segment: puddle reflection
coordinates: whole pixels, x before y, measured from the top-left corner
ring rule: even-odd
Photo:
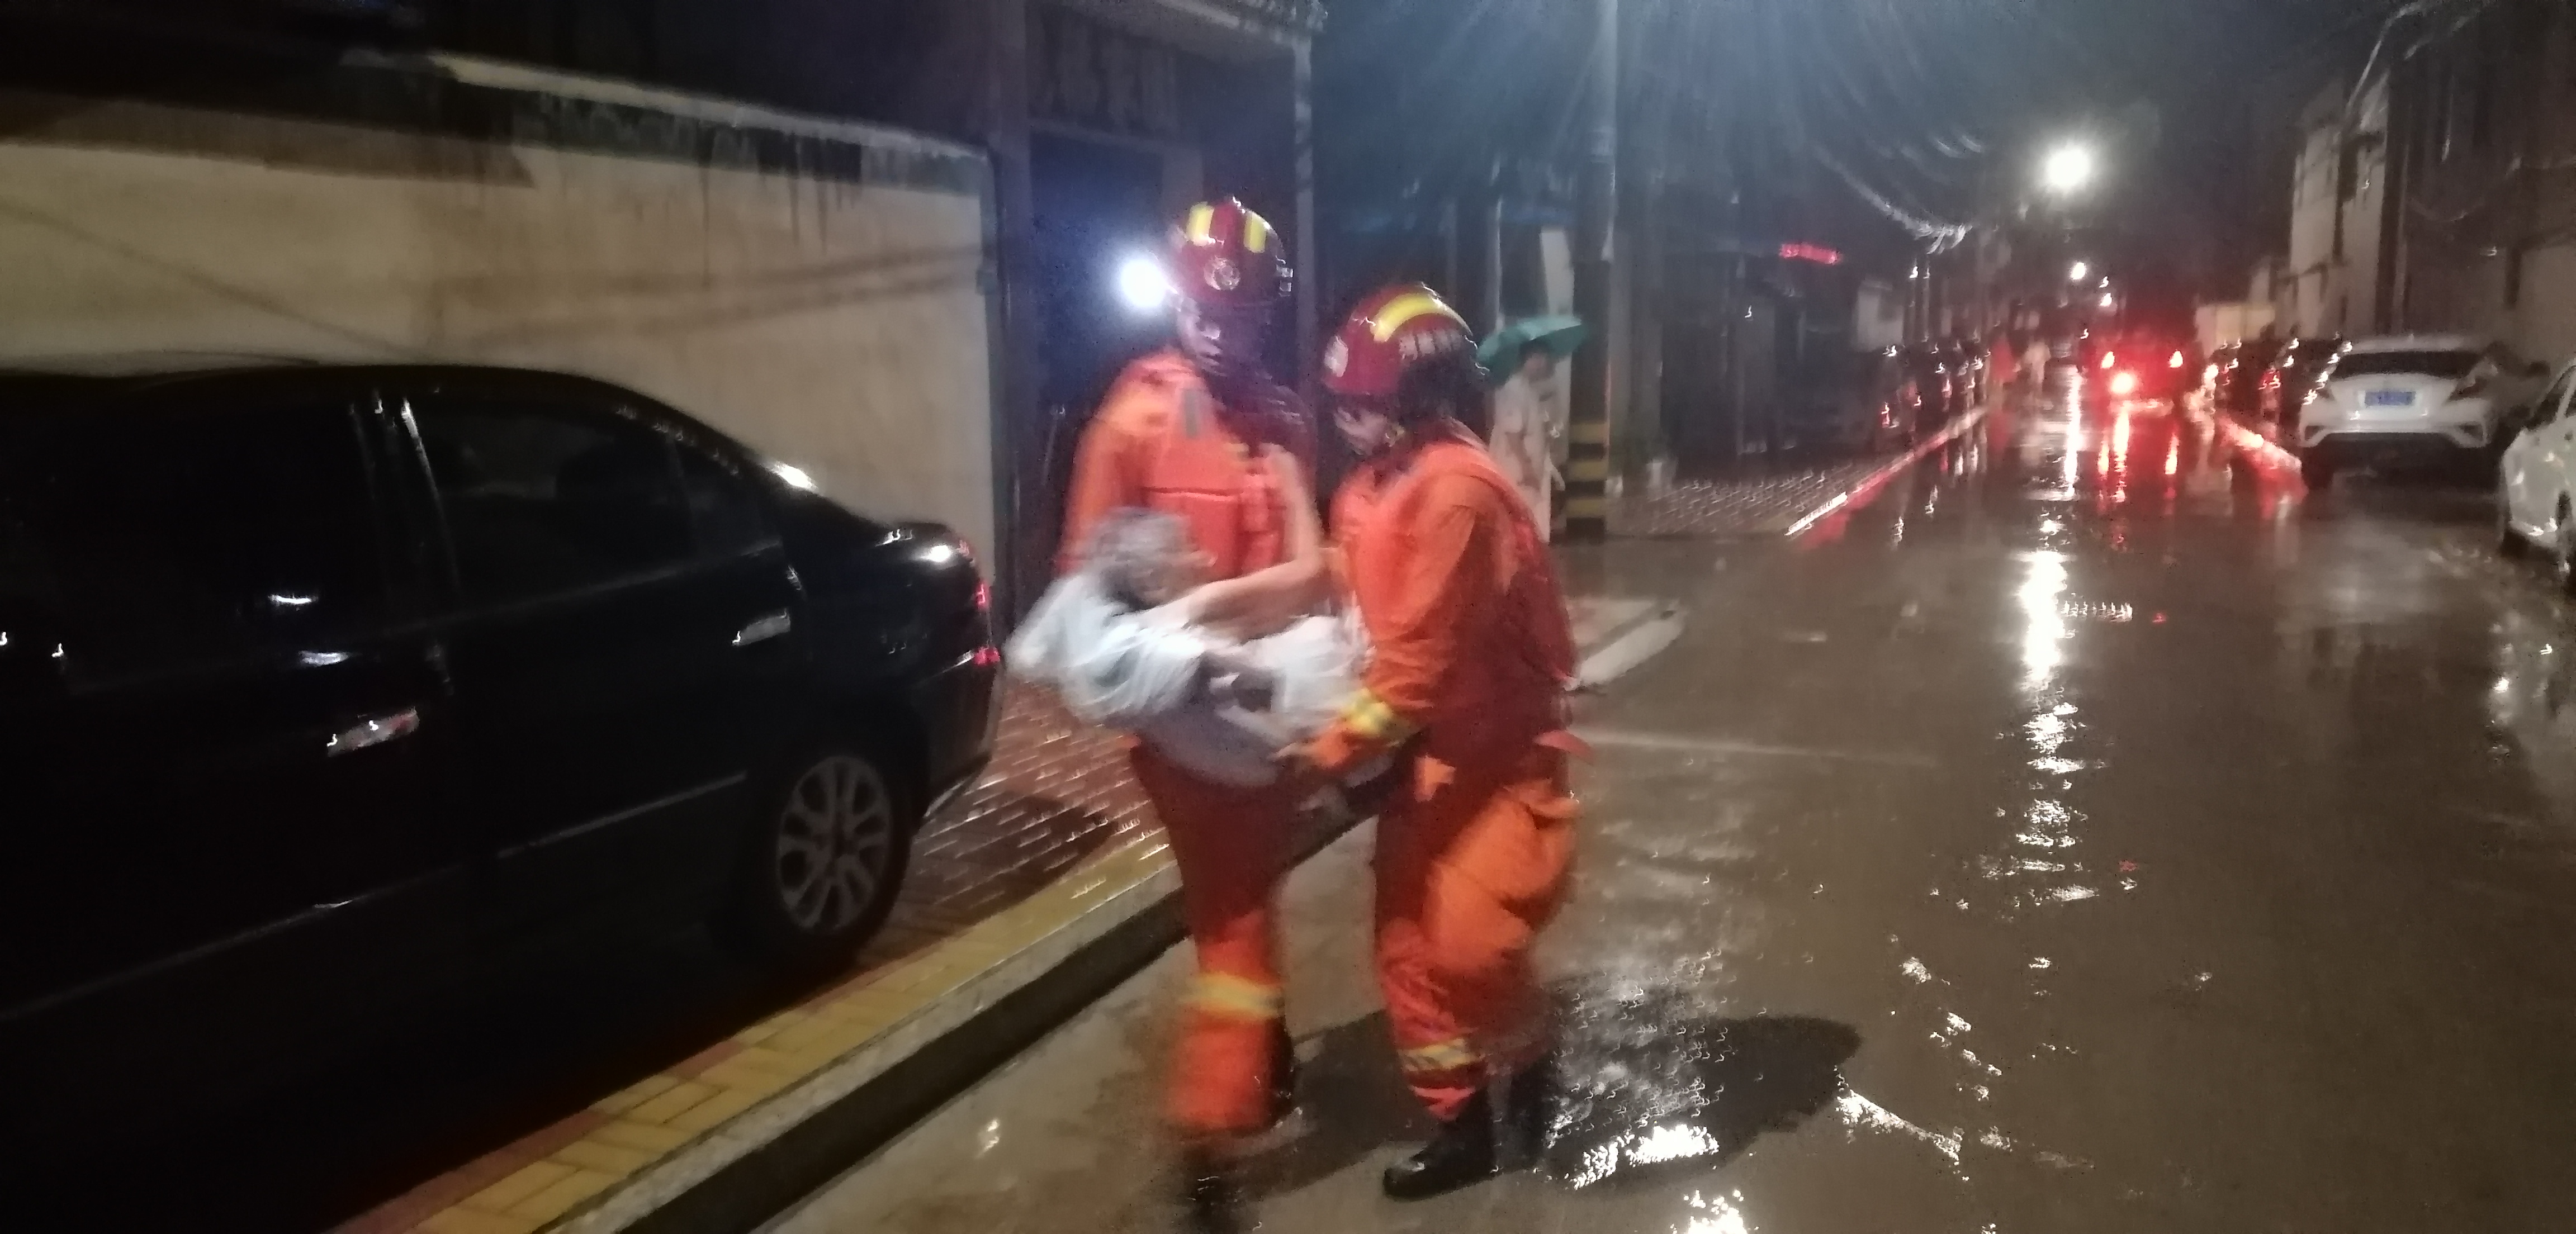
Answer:
[[[1861,1044],[1857,1030],[1835,1021],[1803,1016],[1722,1017],[1710,1015],[1701,996],[1678,990],[1615,991],[1595,984],[1567,988],[1560,1064],[1563,1088],[1541,1161],[1546,1173],[1576,1188],[1655,1177],[1677,1169],[1705,1169],[1733,1159],[1765,1132],[1792,1129],[1848,1096],[1839,1069]]]

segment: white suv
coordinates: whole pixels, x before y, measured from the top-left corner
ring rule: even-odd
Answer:
[[[2484,466],[2505,437],[2505,410],[2519,405],[2545,369],[2522,362],[2499,346],[2460,336],[2394,336],[2351,343],[2298,413],[2298,449],[2304,478],[2311,489],[2325,488],[2340,468],[2356,465],[2446,464]]]
[[[2498,499],[2501,547],[2509,554],[2519,553],[2527,542],[2548,546],[2572,585],[2576,585],[2576,413],[2569,396],[2576,387],[2576,360],[2561,366],[2554,381],[2532,407],[2526,427],[2510,442],[2501,459]]]

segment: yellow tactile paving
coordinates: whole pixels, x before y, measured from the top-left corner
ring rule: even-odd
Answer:
[[[680,1084],[679,1078],[665,1075],[651,1075],[592,1104],[592,1108],[611,1115],[624,1113]]]
[[[667,1090],[626,1112],[626,1117],[634,1121],[652,1124],[667,1124],[669,1120],[715,1095],[713,1086],[693,1080],[680,1080]]]
[[[657,1156],[675,1149],[687,1141],[689,1135],[665,1127],[616,1119],[590,1131],[583,1138],[600,1144],[636,1150]]]
[[[642,1168],[657,1158],[659,1152],[607,1143],[587,1136],[549,1154],[551,1160],[621,1177]]]
[[[453,1208],[431,1215],[416,1228],[426,1234],[532,1234],[542,1226],[540,1221],[461,1208]]]
[[[861,988],[771,1016],[732,1035],[733,1051],[691,1076],[663,1074],[646,1077],[594,1102],[592,1108],[612,1119],[412,1228],[418,1234],[531,1234],[700,1136],[847,1056],[1011,956],[1055,934],[1104,901],[1158,874],[1170,861],[1164,844],[1150,834],[1105,850],[1051,885],[889,969]]]
[[[669,1125],[674,1129],[696,1133],[706,1132],[734,1118],[777,1090],[743,1088],[724,1091],[686,1112],[673,1118]]]
[[[573,1169],[559,1180],[510,1208],[507,1215],[543,1222],[555,1220],[578,1204],[614,1184],[620,1176],[595,1170]]]

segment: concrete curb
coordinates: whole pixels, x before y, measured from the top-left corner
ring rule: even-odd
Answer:
[[[548,1228],[566,1234],[748,1234],[923,1118],[1157,958],[1184,936],[1178,909],[1179,877],[1155,841],[1160,868],[935,1000],[884,1033],[643,1170]],[[1301,863],[1351,827],[1352,819],[1318,825],[1302,838],[1296,856]]]

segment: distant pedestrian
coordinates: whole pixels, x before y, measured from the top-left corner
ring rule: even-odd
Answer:
[[[1556,423],[1552,395],[1556,356],[1548,343],[1533,341],[1522,348],[1516,370],[1494,394],[1489,450],[1495,464],[1529,505],[1543,540],[1550,530],[1552,497],[1556,469],[1553,458]]]
[[[1357,701],[1317,740],[1282,755],[1301,782],[1317,785],[1391,756],[1393,788],[1377,820],[1377,969],[1404,1078],[1439,1124],[1430,1143],[1385,1171],[1383,1190],[1399,1200],[1431,1196],[1494,1175],[1503,1159],[1489,1083],[1503,1081],[1502,1114],[1522,1139],[1535,1139],[1552,1087],[1552,1021],[1530,957],[1536,936],[1560,907],[1569,878],[1578,805],[1569,793],[1564,689],[1575,668],[1569,616],[1534,515],[1461,419],[1489,397],[1464,320],[1423,286],[1388,287],[1361,303],[1323,357],[1338,430],[1362,463],[1335,497],[1331,532],[1372,651]]]

